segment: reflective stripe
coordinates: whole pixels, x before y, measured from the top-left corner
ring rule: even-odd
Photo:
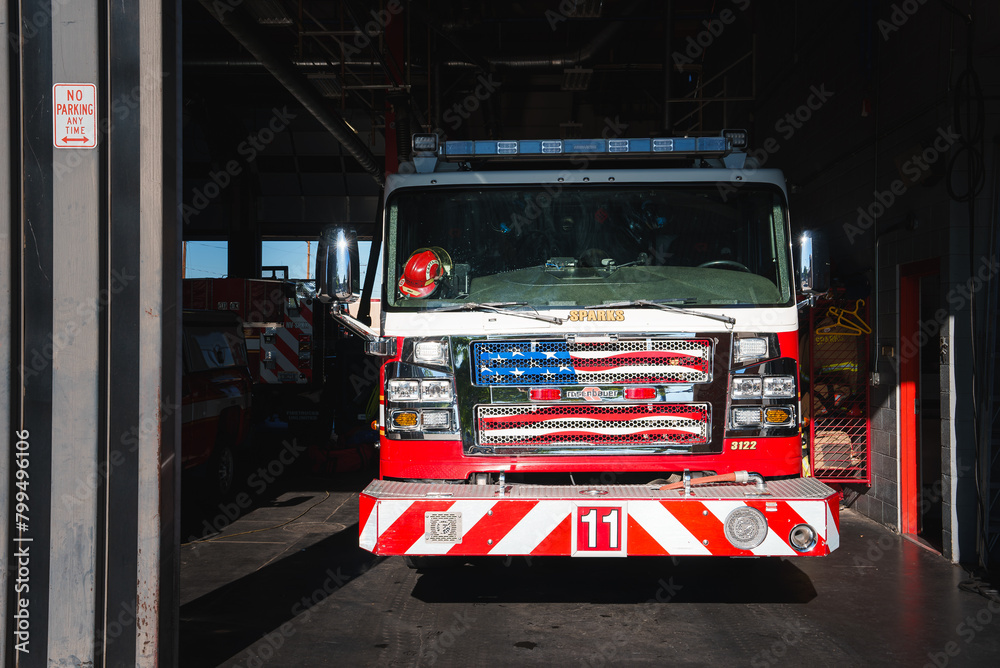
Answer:
[[[371,508],[366,517],[360,518],[362,525],[359,537],[359,546],[364,549],[371,551],[375,548],[378,536],[377,519],[379,504],[372,504]]]
[[[711,555],[710,550],[706,547],[658,501],[629,501],[629,515],[669,554],[678,554]]]
[[[831,506],[827,504],[826,511],[826,541],[828,549],[832,551],[838,548],[840,544],[839,533],[839,529],[837,522],[833,516]]]
[[[462,537],[480,521],[496,503],[495,501],[466,501],[456,501],[446,512],[453,513],[461,513],[461,523]],[[407,554],[438,555],[446,553],[454,547],[456,543],[444,542],[427,542],[422,534],[406,551]]]
[[[375,507],[374,513],[376,517],[377,527],[377,532],[380,537],[407,511],[415,501],[400,501],[378,502]]]
[[[539,503],[491,550],[489,554],[502,555],[526,555],[531,553],[566,517],[572,513],[575,506],[571,501],[545,501]]]

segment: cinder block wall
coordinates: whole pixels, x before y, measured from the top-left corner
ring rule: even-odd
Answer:
[[[756,146],[769,137],[779,137],[780,149],[768,156],[766,166],[783,168],[790,187],[793,229],[824,229],[831,248],[833,273],[851,292],[871,301],[875,290],[876,240],[878,244],[878,289],[874,299],[872,347],[893,346],[893,356],[877,356],[878,384],[871,388],[872,485],[848,485],[844,503],[886,526],[899,529],[899,414],[913,407],[898,407],[899,317],[899,270],[902,265],[936,257],[940,264],[940,295],[948,315],[940,330],[949,348],[941,366],[942,477],[939,484],[944,504],[944,555],[954,560],[974,561],[977,518],[971,401],[972,371],[969,300],[953,298],[970,277],[969,206],[951,198],[946,185],[949,178],[960,193],[967,189],[964,157],[948,169],[955,147],[917,171],[905,162],[917,151],[944,146],[954,135],[953,106],[956,80],[966,65],[966,24],[939,3],[916,3],[913,14],[894,14],[891,2],[852,4],[836,10],[812,3],[785,3],[756,7],[754,20],[760,34],[786,33],[788,40],[757,40],[762,63],[786,62],[783,76],[759,82],[752,142]],[[985,248],[994,153],[989,139],[1000,131],[996,104],[987,100],[984,133],[988,182],[976,200],[975,248]],[[975,65],[986,97],[1000,94],[1000,55],[976,47]],[[975,45],[991,43],[988,27],[1000,20],[1000,4],[983,1],[975,3]],[[817,89],[824,91],[822,106],[789,120]],[[978,317],[997,317],[986,313],[981,302]],[[868,219],[858,208],[880,214]],[[916,230],[906,224],[916,218]]]

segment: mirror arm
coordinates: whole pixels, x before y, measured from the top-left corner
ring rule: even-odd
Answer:
[[[345,312],[340,312],[335,309],[331,309],[331,317],[348,329],[359,336],[369,341],[374,341],[380,338],[378,333],[373,329],[349,314]]]
[[[396,342],[394,338],[380,336],[377,331],[366,325],[346,312],[341,312],[334,308],[331,312],[331,317],[350,331],[364,339],[366,343],[365,350],[369,355],[382,356],[394,356],[396,352]]]

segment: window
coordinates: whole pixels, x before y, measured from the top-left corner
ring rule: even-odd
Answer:
[[[372,241],[370,240],[359,240],[358,245],[359,251],[360,280],[363,286],[368,266]],[[373,292],[373,297],[378,298],[378,287],[381,281],[379,277],[382,271],[382,254],[380,253],[377,265],[375,268],[376,273],[375,284],[375,288]]]
[[[314,240],[269,240],[261,242],[261,265],[267,267],[288,267],[287,276],[279,277],[294,280],[310,280],[314,278],[315,274],[316,254],[318,242]],[[266,279],[271,277],[269,271]]]
[[[784,197],[776,187],[749,184],[725,196],[714,184],[563,186],[557,192],[530,185],[394,191],[387,205],[388,274],[386,283],[390,308],[424,308],[463,302],[525,301],[536,307],[572,307],[633,300],[667,300],[701,306],[774,306],[792,303],[790,258]],[[434,284],[437,263],[448,266],[447,276]]]
[[[219,278],[228,276],[228,241],[185,241],[183,251],[183,278]]]

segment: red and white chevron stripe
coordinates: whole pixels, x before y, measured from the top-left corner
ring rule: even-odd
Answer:
[[[548,487],[524,485],[507,486],[502,497],[498,486],[453,485],[375,481],[361,494],[360,547],[380,555],[442,555],[625,556],[634,555],[719,556],[824,556],[839,546],[839,512],[837,492],[809,478],[769,483],[767,495],[746,495],[755,487],[736,485],[694,488],[688,497],[681,491],[661,491],[643,486]],[[748,507],[757,510],[766,521],[767,530],[762,543],[750,549],[735,548],[726,536],[724,524],[734,510]],[[788,534],[800,524],[810,525],[818,535],[814,547],[800,552],[791,546]]]
[[[284,314],[284,327],[272,327],[260,330],[264,334],[273,335],[273,342],[269,343],[260,342],[258,346],[260,352],[259,379],[262,384],[305,384],[312,381],[312,361],[304,361],[299,354],[303,351],[302,340],[309,340],[308,351],[312,355],[312,309],[303,302],[298,315]]]

